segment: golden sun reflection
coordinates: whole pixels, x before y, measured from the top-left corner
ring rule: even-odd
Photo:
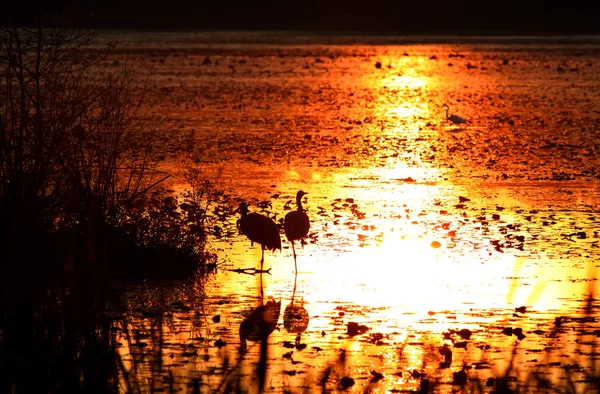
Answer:
[[[423,110],[417,107],[403,104],[403,105],[393,108],[389,108],[386,115],[393,117],[405,118],[409,118],[419,116],[423,116],[424,112]]]
[[[414,89],[426,87],[429,83],[429,79],[423,76],[405,75],[392,75],[382,81],[382,85],[387,86],[391,89]]]
[[[430,116],[430,109],[428,108],[426,91],[432,86],[432,77],[427,75],[428,68],[421,63],[407,62],[403,59],[393,58],[384,59],[383,64],[401,63],[400,71],[395,68],[380,68],[365,74],[363,79],[369,89],[375,93],[375,102],[374,113],[378,118],[387,120],[393,126],[396,120],[402,122],[404,129],[414,123],[414,119],[422,119]]]
[[[515,259],[509,255],[503,256],[483,265],[479,255],[467,256],[460,262],[453,261],[442,249],[434,249],[431,245],[432,239],[408,236],[402,237],[392,232],[386,235],[379,246],[374,245],[354,250],[343,254],[327,265],[323,265],[313,274],[321,279],[317,281],[328,285],[324,287],[312,287],[308,299],[354,302],[360,305],[367,305],[373,308],[385,308],[386,324],[392,321],[402,324],[415,324],[417,320],[425,318],[429,312],[465,311],[474,308],[505,307],[505,286],[497,286],[512,268]],[[316,267],[306,266],[307,271]]]

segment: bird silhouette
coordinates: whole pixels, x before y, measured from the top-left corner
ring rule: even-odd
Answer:
[[[248,213],[248,205],[242,202],[237,210],[241,215],[240,219],[237,221],[237,225],[239,232],[245,235],[250,240],[252,246],[255,242],[261,245],[261,265],[260,272],[263,272],[264,256],[265,249],[272,251],[281,250],[281,240],[278,226],[273,220],[266,216],[256,213]]]
[[[451,121],[452,123],[457,124],[462,124],[466,123],[466,120],[455,114],[448,115],[449,110],[449,106],[446,104],[445,103],[442,107],[446,109],[446,119]]]
[[[291,242],[293,251],[296,273],[297,271],[296,255],[294,241],[297,240],[303,240],[308,234],[310,227],[310,221],[302,206],[301,198],[308,193],[301,190],[297,192],[296,197],[297,210],[288,212],[284,218],[284,229],[287,239]]]

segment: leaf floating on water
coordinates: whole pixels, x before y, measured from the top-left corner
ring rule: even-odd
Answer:
[[[379,346],[382,345],[386,344],[382,341],[385,337],[383,334],[379,333],[373,333],[372,335],[371,333],[369,340],[370,342]]]
[[[349,377],[343,377],[340,381],[340,386],[341,384],[342,388],[346,389],[350,387],[354,386],[355,382],[354,379],[353,379]]]
[[[216,340],[214,344],[216,347],[220,349],[221,348],[225,346],[226,344],[226,342],[219,338],[219,339]]]
[[[467,347],[467,343],[466,341],[462,341],[460,342],[455,342],[454,345],[455,348],[462,348],[466,349]]]
[[[441,247],[442,246],[440,242],[436,241],[432,241],[434,242],[430,242],[432,243],[430,244],[432,248],[437,249]]]
[[[515,311],[519,313],[523,313],[522,314],[526,312],[526,306],[522,306],[515,308]]]
[[[466,339],[470,339],[471,335],[472,335],[472,331],[468,329],[461,329],[458,333],[461,338]]]
[[[511,327],[508,327],[504,328],[502,332],[504,335],[511,336],[513,333],[513,329]]]
[[[368,327],[364,325],[359,325],[358,323],[354,322],[349,322],[347,328],[347,334],[350,336],[354,336],[365,333],[369,330],[369,327]]]
[[[517,336],[518,339],[521,340],[525,338],[525,336],[523,332],[522,328],[517,328],[513,329],[513,335]]]
[[[371,371],[372,379],[371,377],[371,382],[376,382],[380,380],[384,379],[384,375],[381,373],[373,370]]]

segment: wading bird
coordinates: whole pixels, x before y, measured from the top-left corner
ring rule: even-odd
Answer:
[[[446,104],[445,103],[442,107],[446,109],[446,119],[451,121],[452,123],[457,124],[462,124],[466,123],[466,120],[455,114],[448,115],[449,110],[449,106]]]
[[[303,240],[307,235],[309,231],[310,225],[309,219],[302,206],[301,198],[308,193],[301,190],[297,192],[296,197],[297,210],[286,213],[284,220],[284,229],[287,239],[291,242],[292,246],[296,271],[297,273],[296,255],[294,243],[295,240]]]
[[[256,213],[248,213],[248,205],[242,202],[236,212],[240,212],[241,216],[237,222],[237,226],[240,232],[246,236],[251,242],[252,246],[255,242],[261,245],[262,252],[261,257],[261,265],[260,272],[263,272],[264,254],[265,249],[272,251],[277,249],[281,250],[281,239],[277,225],[273,220],[266,216]]]

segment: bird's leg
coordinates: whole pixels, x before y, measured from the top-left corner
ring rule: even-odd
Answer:
[[[297,269],[296,254],[295,250],[294,241],[292,240],[291,242],[292,246],[294,259],[295,267],[295,271],[297,274]]]
[[[263,281],[262,274],[262,270],[261,268],[260,277],[260,305],[263,306],[264,304],[264,298]]]
[[[261,248],[261,253],[262,251],[261,256],[261,266],[260,270],[261,272],[263,271],[264,257],[264,248],[265,247]]]
[[[293,290],[292,298],[291,303],[293,306],[295,294],[296,290],[297,282],[297,273],[296,271],[295,276]]]

